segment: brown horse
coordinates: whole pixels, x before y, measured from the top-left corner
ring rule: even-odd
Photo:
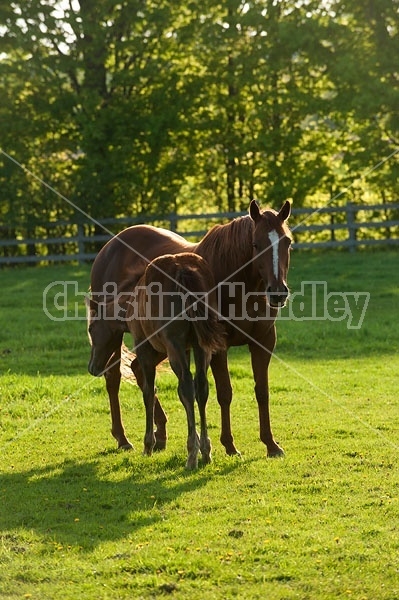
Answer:
[[[200,448],[204,464],[211,462],[211,444],[207,433],[206,408],[209,391],[207,373],[212,353],[225,349],[224,332],[218,320],[216,291],[212,274],[204,259],[194,253],[182,253],[174,255],[169,254],[153,260],[147,267],[134,292],[130,298],[126,316],[128,326],[134,340],[134,348],[141,371],[142,379],[139,383],[142,390],[146,413],[146,431],[144,439],[144,455],[151,455],[156,442],[154,431],[155,378],[156,366],[167,357],[171,366],[179,381],[178,393],[187,415],[188,432],[187,443],[188,457],[186,465],[187,469],[195,469],[198,465],[198,452]],[[199,440],[195,425],[194,402],[196,397],[200,415],[201,435]],[[190,359],[188,349],[193,349],[196,370],[194,380],[190,371]]]
[[[284,305],[288,296],[287,279],[291,236],[286,222],[290,214],[290,203],[286,201],[279,212],[269,209],[261,213],[256,203],[252,200],[248,216],[235,219],[227,224],[214,226],[198,244],[189,243],[180,236],[165,230],[143,225],[129,227],[113,238],[102,248],[94,262],[91,275],[91,294],[89,318],[89,334],[92,345],[89,372],[96,377],[104,374],[111,407],[112,433],[121,448],[132,447],[126,436],[121,417],[119,399],[121,347],[124,333],[127,329],[126,316],[126,300],[144,272],[148,262],[164,254],[175,254],[187,251],[197,253],[208,262],[218,289],[218,305],[226,331],[226,348],[212,356],[211,368],[215,381],[217,397],[221,410],[221,442],[229,455],[238,454],[231,431],[230,414],[232,391],[228,368],[227,347],[247,344],[250,351],[260,423],[260,440],[266,444],[268,456],[284,455],[283,449],[275,442],[271,429],[269,411],[268,368],[276,340],[275,318],[279,307]],[[156,396],[154,418],[156,425],[156,447],[160,449],[166,446],[166,417]],[[134,358],[131,368],[140,384],[142,376],[138,360]]]

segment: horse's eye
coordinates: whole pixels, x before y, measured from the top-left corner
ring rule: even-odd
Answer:
[[[253,243],[253,247],[256,251],[258,247],[259,246],[255,243]]]

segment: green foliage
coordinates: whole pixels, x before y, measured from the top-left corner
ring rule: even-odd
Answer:
[[[367,177],[349,190],[353,200],[365,199],[366,193],[385,201],[396,200],[398,191],[397,155],[382,165],[378,164],[398,149],[398,81],[396,59],[398,52],[398,0],[375,0],[366,4],[336,0],[327,3],[276,1],[177,3],[134,0],[108,0],[61,3],[56,0],[17,1],[2,10],[0,135],[3,149],[94,217],[186,211],[191,205],[210,210],[241,210],[255,196],[276,206],[289,197],[298,206],[331,199],[366,173]],[[8,225],[72,217],[73,208],[0,156],[0,218]]]
[[[276,436],[287,452],[284,459],[268,460],[258,437],[258,420],[247,348],[234,348],[229,355],[234,394],[232,409],[233,430],[243,458],[226,457],[218,441],[220,422],[212,377],[208,411],[209,431],[213,446],[213,463],[193,473],[184,471],[186,430],[184,410],[177,399],[175,375],[164,371],[158,376],[158,389],[169,418],[169,438],[167,450],[150,458],[141,456],[145,417],[138,388],[124,382],[121,391],[123,418],[136,450],[130,453],[116,451],[108,429],[110,420],[104,382],[85,373],[89,350],[84,321],[51,322],[43,312],[43,290],[53,281],[77,281],[79,291],[86,290],[90,268],[61,267],[4,270],[0,317],[0,597],[88,599],[172,597],[182,599],[262,598],[323,600],[341,598],[392,600],[398,596],[398,541],[397,400],[398,276],[396,252],[325,253],[316,255],[293,252],[289,283],[293,292],[300,290],[302,281],[327,281],[329,291],[371,292],[371,297],[361,329],[349,330],[346,322],[279,320],[279,339],[270,374],[272,420]],[[72,295],[64,306],[71,317],[76,298]]]

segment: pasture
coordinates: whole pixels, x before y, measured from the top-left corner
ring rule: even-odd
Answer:
[[[68,296],[67,321],[52,321],[43,311],[43,290],[53,281],[77,281],[80,292],[87,290],[90,268],[67,266],[5,270],[1,272],[0,327],[0,597],[43,599],[109,599],[169,597],[179,599],[273,598],[277,600],[353,598],[359,600],[393,600],[399,598],[399,473],[398,347],[399,255],[393,251],[317,254],[293,252],[289,277],[291,292],[299,291],[304,281],[326,281],[328,292],[371,292],[361,328],[348,328],[348,321],[284,319],[277,323],[278,341],[270,372],[272,428],[287,455],[282,459],[267,459],[258,435],[258,418],[247,348],[230,350],[230,368],[234,391],[231,426],[242,458],[227,457],[219,441],[219,413],[212,380],[207,414],[214,461],[192,473],[185,470],[186,417],[176,393],[176,377],[164,369],[157,378],[158,392],[169,418],[167,450],[149,457],[142,456],[145,419],[140,390],[126,381],[120,390],[126,433],[136,449],[132,452],[117,451],[110,433],[109,408],[103,379],[92,378],[87,372],[89,349],[84,320],[73,320],[75,296]],[[322,315],[326,297],[317,293],[315,308],[304,294],[295,317]],[[53,287],[48,296],[49,306],[58,289]],[[86,313],[81,296],[79,315]],[[326,305],[333,311],[334,297]]]

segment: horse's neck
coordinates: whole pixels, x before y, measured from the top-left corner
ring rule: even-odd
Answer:
[[[207,234],[197,245],[194,251],[202,256],[209,264],[213,273],[216,283],[226,280],[230,282],[244,282],[249,289],[253,290],[257,289],[259,283],[253,268],[252,258],[253,254],[252,243],[252,223],[247,216],[235,220],[225,225],[217,226],[210,230]]]

